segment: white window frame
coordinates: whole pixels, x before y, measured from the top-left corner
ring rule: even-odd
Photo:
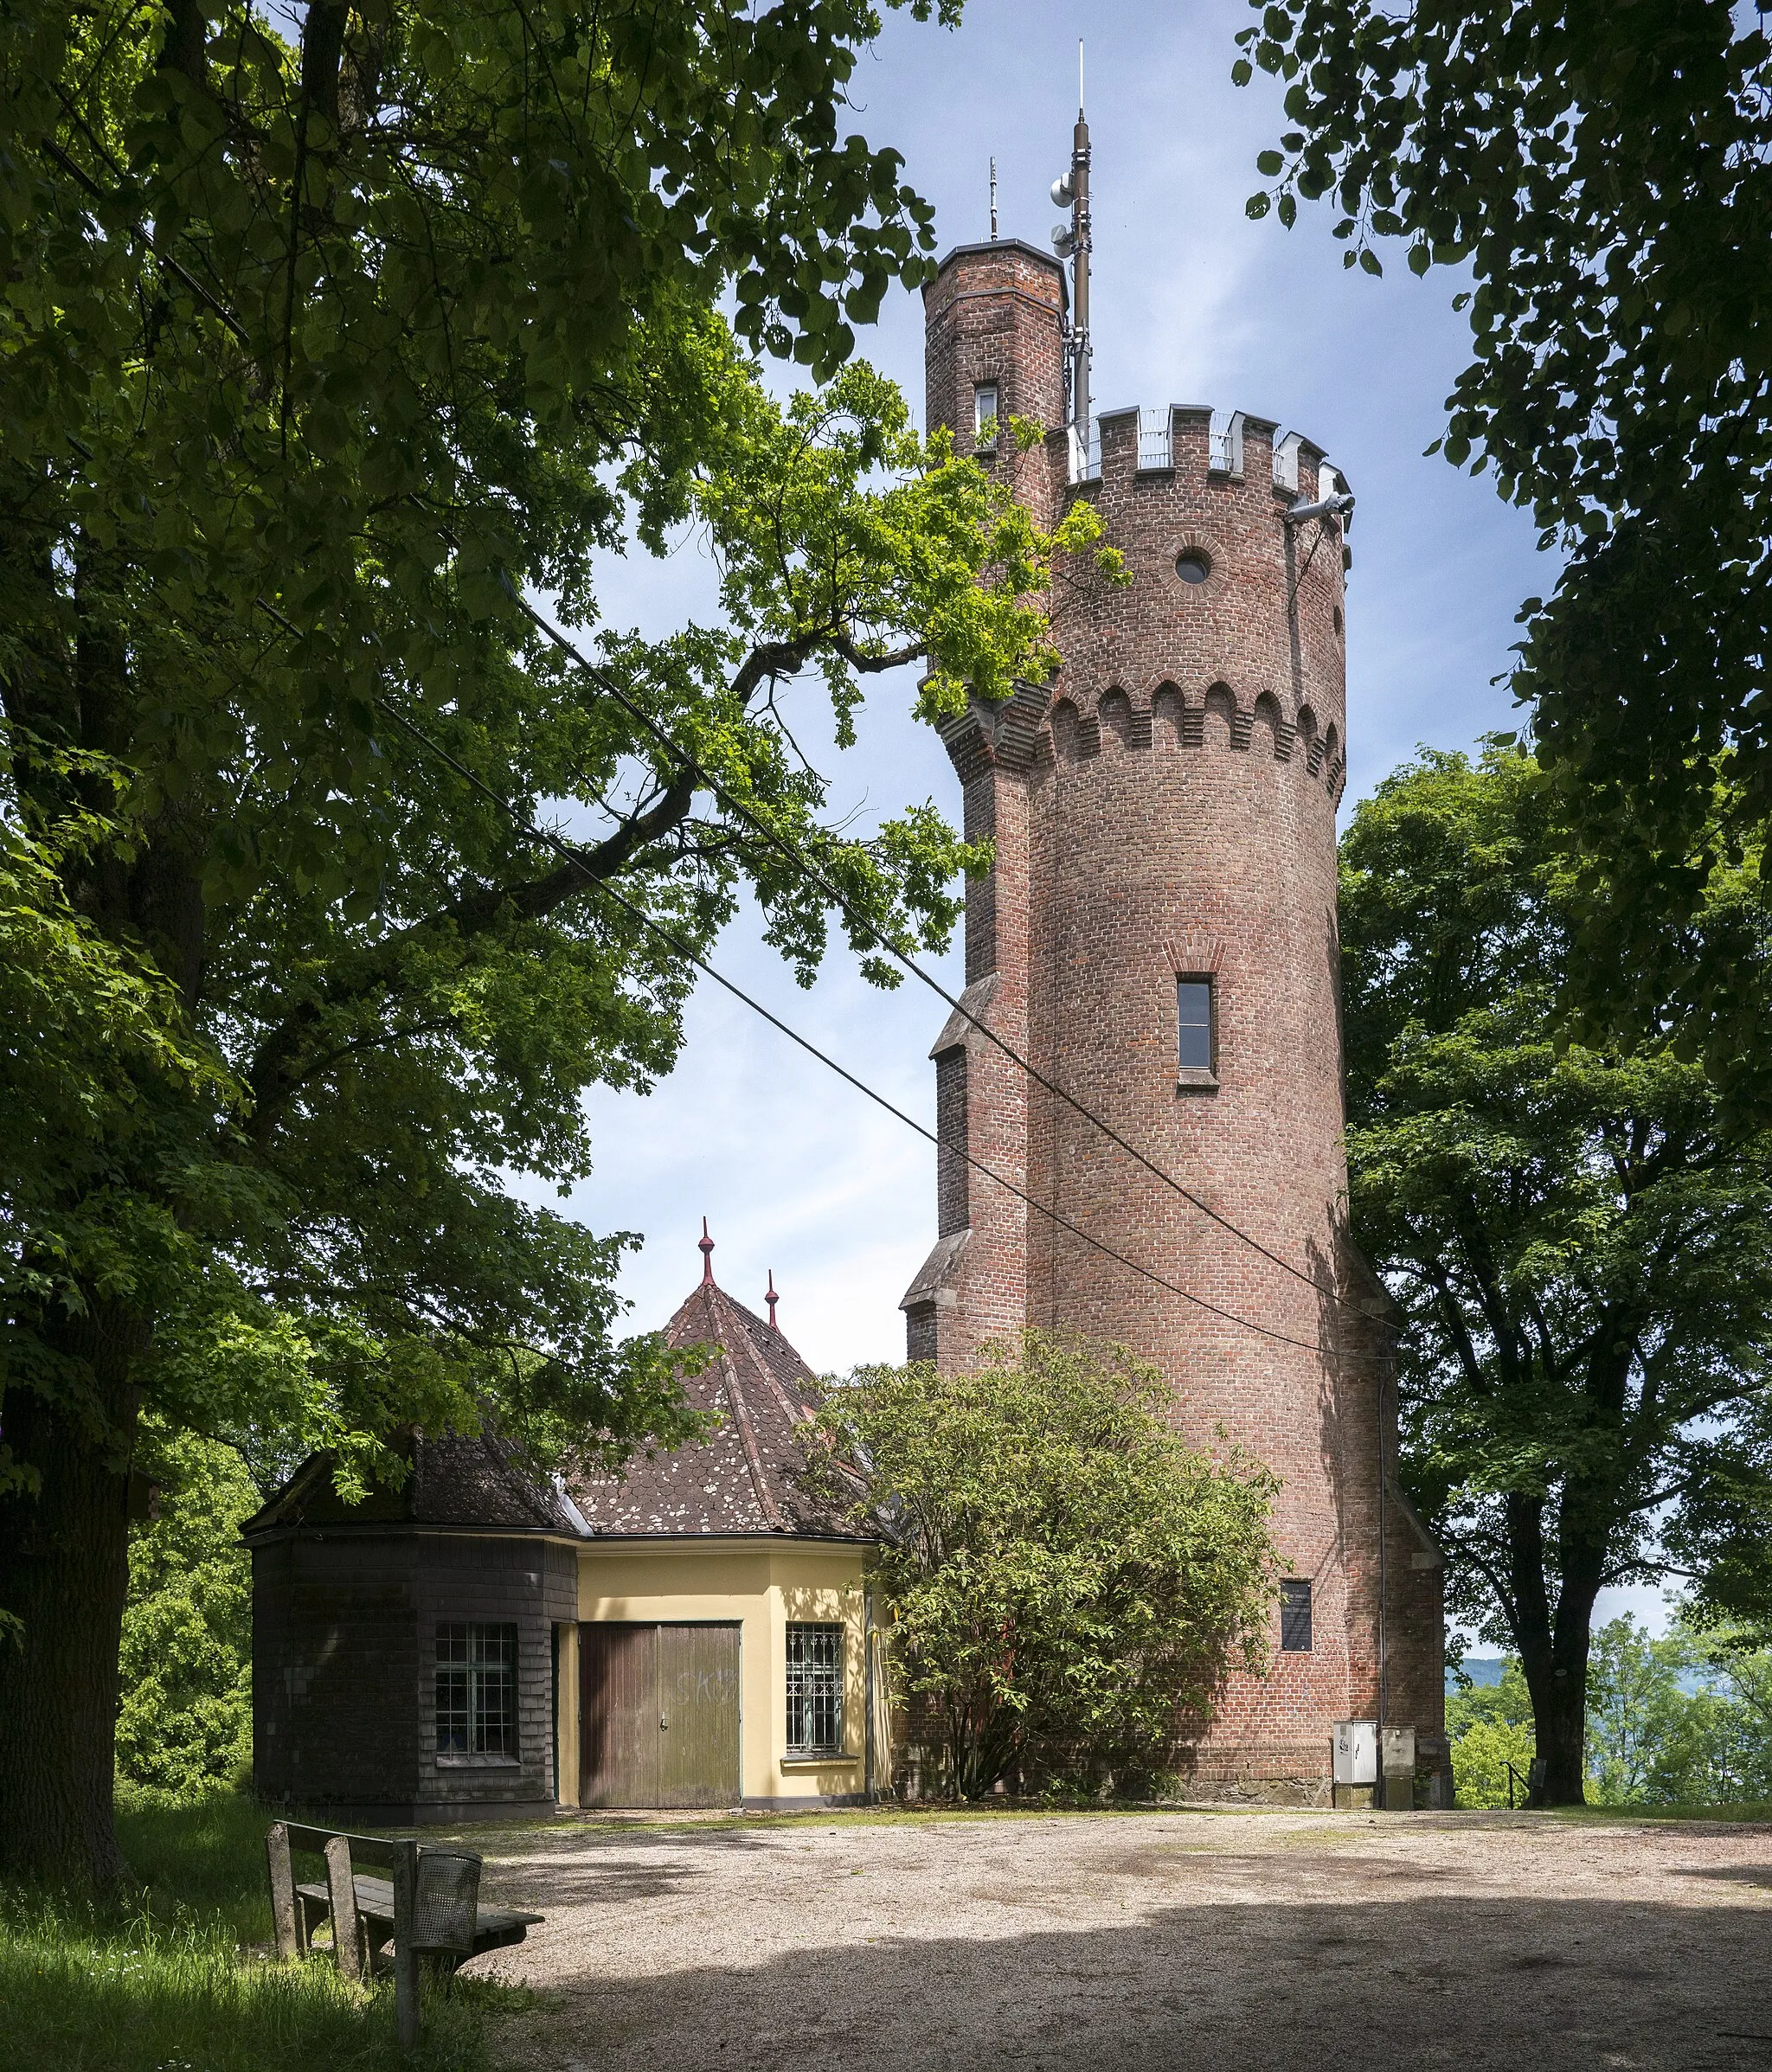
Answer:
[[[973,434],[975,450],[986,452],[997,451],[1001,432],[1000,401],[1000,385],[992,380],[976,383],[973,389],[974,411]],[[985,436],[984,428],[988,422],[998,427],[988,439]],[[989,398],[989,407],[986,407],[986,398]]]

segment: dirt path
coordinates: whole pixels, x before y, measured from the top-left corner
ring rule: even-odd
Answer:
[[[1424,2067],[1772,2072],[1772,1830],[1706,1824],[1599,1824],[1525,1815],[1345,1815],[1284,1812],[764,1824],[741,1827],[560,1831],[489,1846],[488,1887],[549,1915],[529,1944],[482,1964],[560,1997],[543,2014],[507,2021],[498,2042],[511,2062],[539,2072],[870,2071],[1016,2067],[1099,2072],[1364,2072]]]

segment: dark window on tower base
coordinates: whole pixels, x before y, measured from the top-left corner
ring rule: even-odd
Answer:
[[[1178,1015],[1178,1069],[1183,1084],[1216,1084],[1217,1039],[1215,985],[1210,976],[1179,977],[1177,982]]]
[[[1312,1582],[1295,1579],[1282,1581],[1281,1607],[1281,1650],[1288,1652],[1312,1651]]]

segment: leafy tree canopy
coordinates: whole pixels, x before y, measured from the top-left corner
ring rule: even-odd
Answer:
[[[129,1594],[122,1626],[118,1746],[119,1776],[157,1793],[181,1798],[248,1779],[252,1759],[251,1566],[238,1529],[261,1503],[261,1493],[234,1449],[189,1433],[166,1433],[150,1422],[137,1444],[138,1472],[159,1485],[157,1514],[131,1529]]]
[[[1562,1045],[1556,1009],[1585,900],[1567,867],[1556,794],[1525,754],[1498,747],[1474,766],[1461,755],[1429,754],[1390,778],[1355,813],[1341,856],[1351,1202],[1357,1236],[1403,1305],[1402,1380],[1406,1447],[1415,1495],[1453,1556],[1451,1605],[1488,1638],[1510,1641],[1522,1657],[1551,1800],[1580,1801],[1589,1617],[1602,1587],[1666,1572],[1663,1545],[1720,1475],[1763,1491],[1768,1475],[1767,1317],[1772,1313],[1772,1139],[1725,1134],[1710,1081],[1647,1030],[1616,1051]]]
[[[1589,1021],[1613,1032],[1652,1006],[1677,1009],[1719,1081],[1763,1113],[1772,1087],[1752,979],[1743,983],[1731,945],[1672,935],[1662,921],[1696,921],[1713,875],[1761,844],[1771,803],[1772,511],[1763,488],[1772,460],[1772,271],[1755,259],[1772,243],[1772,55],[1762,18],[1717,0],[1254,0],[1261,22],[1242,32],[1239,80],[1258,67],[1283,78],[1289,131],[1258,163],[1274,187],[1251,198],[1249,212],[1295,221],[1298,197],[1332,199],[1348,263],[1378,273],[1383,241],[1401,240],[1412,269],[1468,265],[1473,359],[1448,401],[1447,458],[1494,471],[1501,495],[1527,509],[1571,557],[1553,596],[1525,601],[1515,689],[1531,703],[1538,752],[1562,789],[1570,834],[1627,897],[1597,903],[1582,919],[1584,955],[1571,977]],[[1750,890],[1763,939],[1765,887],[1756,869]]]
[[[1093,547],[1086,510],[1050,538],[944,439],[921,441],[891,384],[845,356],[889,283],[923,278],[929,215],[885,153],[840,134],[844,82],[877,16],[848,0],[701,6],[219,6],[70,8],[33,0],[0,22],[0,999],[9,1037],[0,1054],[0,1596],[24,1640],[0,1652],[0,1858],[63,1874],[113,1875],[108,1795],[125,1550],[120,1485],[139,1414],[241,1447],[260,1472],[324,1444],[355,1480],[389,1470],[392,1433],[498,1420],[537,1447],[670,1440],[685,1429],[671,1368],[656,1338],[619,1339],[613,1282],[622,1247],[512,1193],[512,1172],[568,1186],[590,1159],[579,1096],[593,1081],[641,1090],[673,1062],[692,965],[748,891],[803,980],[824,954],[835,885],[850,940],[882,980],[881,943],[941,945],[958,914],[957,876],[985,861],[921,804],[865,836],[835,826],[782,709],[799,677],[821,678],[843,744],[868,677],[921,662],[928,715],[1053,666],[1041,604],[1051,555]],[[653,641],[599,622],[597,553],[664,543],[699,526],[721,568],[721,613]],[[818,395],[776,403],[747,339],[832,377]],[[530,597],[550,595],[589,653],[569,658],[537,621]]]
[[[1531,1698],[1517,1658],[1507,1658],[1499,1683],[1480,1685],[1467,1680],[1446,1697],[1446,1728],[1450,1742],[1457,1805],[1461,1808],[1493,1808],[1521,1804],[1535,1749]]]
[[[926,1364],[863,1370],[831,1391],[819,1425],[837,1469],[815,1450],[812,1465],[849,1492],[857,1520],[883,1533],[876,1571],[892,1613],[899,1689],[940,1741],[947,1787],[966,1799],[986,1793],[1007,1773],[1089,1786],[1146,1780],[1163,1768],[1185,1724],[1208,1716],[1225,1674],[1234,1667],[1258,1674],[1268,1652],[1276,1563],[1267,1529],[1275,1478],[1234,1448],[1221,1460],[1186,1448],[1165,1421],[1169,1398],[1159,1376],[1118,1348],[1101,1351],[1030,1331],[1018,1345],[991,1348],[973,1372],[944,1378]]]

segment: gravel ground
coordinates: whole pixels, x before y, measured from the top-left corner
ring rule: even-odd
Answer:
[[[1187,2072],[1372,2072],[1375,2068],[1615,2068],[1670,2072],[1772,2072],[1772,1829],[1707,1823],[1639,1823],[1501,1814],[1237,1813],[857,1819],[701,1826],[590,1826],[498,1840],[488,1836],[487,1890],[548,1915],[525,1946],[474,1966],[544,1989],[537,2012],[502,2019],[498,2049],[525,2072],[849,2071],[1009,2067]]]

